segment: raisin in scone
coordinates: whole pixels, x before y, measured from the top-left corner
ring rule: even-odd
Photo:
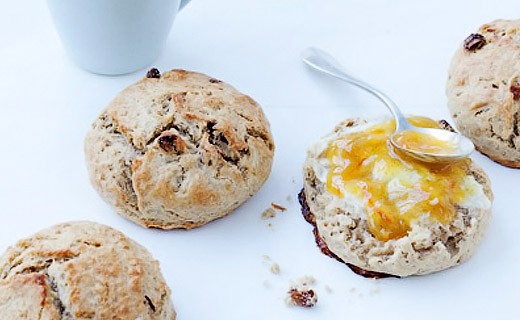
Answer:
[[[49,320],[68,319],[81,319],[102,320],[107,319],[174,320],[176,316],[170,297],[170,291],[161,274],[158,263],[145,248],[114,229],[97,223],[84,221],[60,224],[41,231],[30,237],[19,241],[15,246],[9,248],[0,258],[0,319],[45,319]]]
[[[447,85],[447,93],[449,109],[458,129],[472,140],[479,151],[498,163],[520,169],[520,20],[497,20],[488,24],[481,26],[477,32],[470,35],[463,41],[452,59]]]
[[[266,180],[270,172],[274,151],[274,145],[268,122],[261,108],[254,100],[221,81],[199,73],[180,70],[173,70],[161,74],[153,68],[146,77],[119,93],[95,121],[85,140],[86,160],[91,181],[99,194],[123,216],[146,227],[153,227],[165,229],[197,227],[228,214],[257,192]]]
[[[388,141],[389,136],[395,129],[395,121],[387,119],[352,119],[340,123],[333,132],[310,147],[304,166],[304,188],[299,196],[303,214],[308,222],[314,225],[314,234],[318,245],[323,252],[347,264],[355,272],[367,277],[405,276],[426,274],[448,268],[464,262],[474,253],[482,237],[490,219],[493,196],[487,175],[468,158],[461,161],[434,165],[422,162],[398,153]],[[409,120],[419,127],[445,127],[445,121],[440,125],[426,118],[413,117]]]

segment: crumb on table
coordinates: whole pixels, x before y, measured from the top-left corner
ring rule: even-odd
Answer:
[[[271,203],[272,208],[276,210],[278,210],[282,212],[286,211],[287,209],[284,207],[275,203]]]
[[[263,212],[261,216],[263,220],[265,220],[276,217],[276,213],[274,209],[271,207],[269,208],[268,208]]]
[[[315,283],[315,279],[311,276],[304,276],[295,283],[293,283],[287,293],[288,295],[286,301],[288,305],[298,306],[303,307],[309,308],[315,306],[318,300],[318,297],[316,293],[310,286]]]
[[[379,293],[380,291],[379,287],[375,287],[377,288],[372,288],[370,291],[370,295],[375,295]]]
[[[298,306],[305,307],[309,308],[314,306],[317,302],[317,296],[314,291],[315,290],[309,289],[305,290],[293,288],[288,291],[288,292],[290,300],[290,304]]]
[[[330,294],[334,293],[333,292],[332,288],[330,286],[326,285],[325,284],[325,288],[324,286],[326,292]]]
[[[278,263],[273,263],[270,268],[271,273],[278,275],[280,272],[280,267]]]

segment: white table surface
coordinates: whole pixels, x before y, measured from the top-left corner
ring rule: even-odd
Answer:
[[[520,1],[495,1],[329,0],[194,0],[177,18],[163,54],[153,65],[162,70],[177,68],[200,71],[228,82],[256,99],[263,107],[270,121],[276,144],[276,153],[271,176],[260,192],[230,216],[191,231],[167,231],[147,230],[118,216],[98,196],[89,183],[83,159],[83,138],[94,118],[118,91],[142,77],[146,70],[119,77],[98,76],[84,71],[69,61],[54,30],[44,1],[0,1],[0,252],[21,238],[51,225],[70,220],[93,220],[117,228],[147,247],[160,262],[164,276],[173,292],[173,302],[181,319],[519,319],[520,217],[518,206],[520,171],[503,167],[476,153],[473,157],[489,174],[496,197],[492,221],[487,234],[475,256],[462,266],[427,276],[373,281],[359,277],[343,265],[321,254],[315,245],[310,226],[301,217],[296,195],[301,186],[301,166],[309,143],[325,134],[342,118],[359,115],[372,115],[388,112],[382,105],[362,91],[316,74],[306,69],[299,59],[300,52],[308,45],[318,46],[331,52],[355,74],[387,92],[405,112],[449,119],[444,91],[449,62],[455,49],[466,36],[482,24],[498,18],[514,18],[520,16]],[[290,308],[284,304],[290,281],[311,274],[315,279],[319,302],[314,309]],[[270,220],[261,220],[261,214],[272,202],[288,207],[287,211]],[[272,261],[280,264],[281,274],[275,275],[269,271]]]

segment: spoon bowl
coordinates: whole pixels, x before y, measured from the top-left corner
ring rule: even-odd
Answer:
[[[423,128],[412,125],[401,112],[397,106],[387,95],[368,84],[353,77],[345,72],[343,66],[330,55],[322,50],[310,47],[304,50],[302,54],[302,60],[313,69],[347,82],[360,88],[376,96],[390,110],[396,121],[396,128],[394,133],[390,137],[390,141],[395,148],[408,155],[423,162],[438,163],[456,161],[468,157],[474,150],[474,145],[468,138],[457,132],[434,128]]]
[[[474,146],[472,142],[461,134],[456,133],[442,129],[417,127],[412,125],[413,128],[394,132],[390,137],[390,141],[394,147],[406,153],[407,155],[424,162],[434,162],[443,163],[456,161],[468,157],[474,150]],[[421,136],[424,141],[434,143],[425,143],[421,146],[410,146],[402,143],[402,137],[410,133]]]

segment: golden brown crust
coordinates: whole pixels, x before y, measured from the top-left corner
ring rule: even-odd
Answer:
[[[7,280],[0,280],[0,314],[2,319],[16,320],[27,319],[56,320],[61,319],[60,310],[53,302],[54,300],[52,290],[47,283],[43,275],[31,273],[33,274],[23,274],[14,276]]]
[[[502,165],[512,168],[520,168],[520,162],[516,161],[513,161],[496,156],[486,153],[487,151],[482,148],[478,147],[480,146],[475,146],[476,150],[483,154],[492,160]]]
[[[145,78],[122,91],[100,115],[87,135],[85,146],[87,163],[92,183],[101,196],[115,207],[118,213],[144,226],[166,229],[196,227],[228,214],[258,191],[269,175],[274,152],[274,146],[268,123],[259,105],[252,99],[223,82],[199,73],[173,69],[158,78]]]
[[[116,319],[171,320],[175,319],[175,313],[170,298],[170,291],[161,275],[158,264],[144,248],[114,229],[91,222],[71,222],[49,228],[19,242],[4,253],[0,258],[0,309],[2,317],[8,315],[5,319],[40,319],[35,316],[16,318],[21,314],[48,314],[50,319]]]
[[[477,150],[500,164],[514,168],[520,168],[520,20],[497,20],[480,27],[477,33],[471,34],[458,49],[453,58],[451,63],[447,85],[448,106],[459,130],[471,139],[476,146]]]

